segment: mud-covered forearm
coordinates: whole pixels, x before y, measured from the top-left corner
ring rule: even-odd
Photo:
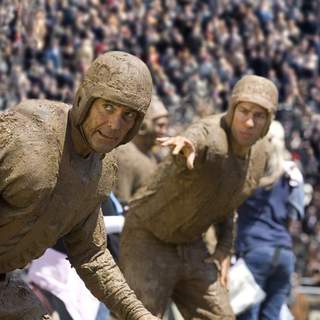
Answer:
[[[107,249],[102,255],[97,256],[90,262],[77,266],[77,271],[89,289],[97,298],[108,306],[112,311],[118,315],[120,319],[146,319],[152,316],[143,306],[142,303],[138,300],[133,292],[127,284],[121,272],[115,263]]]
[[[229,256],[233,254],[234,250],[234,245],[236,230],[236,214],[235,212],[233,213],[228,215],[228,217],[221,223],[217,226],[217,234],[218,238],[217,241],[216,252],[224,255],[225,256]]]
[[[77,226],[74,230],[64,237],[64,241],[68,251],[68,255],[71,263],[75,268],[89,290],[121,319],[142,319],[146,320],[153,317],[143,306],[141,302],[136,297],[134,293],[129,287],[110,253],[106,247],[106,236],[103,217],[101,213],[95,212],[88,216],[87,220]]]
[[[207,125],[205,121],[199,121],[189,126],[186,131],[184,131],[181,135],[188,139],[193,143],[195,148],[197,152],[201,151],[203,148],[207,143],[208,129]]]

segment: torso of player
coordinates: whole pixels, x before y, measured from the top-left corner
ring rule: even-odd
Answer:
[[[185,162],[185,158],[169,159],[163,163],[152,178],[151,184],[141,192],[133,203],[132,217],[138,218],[139,223],[161,240],[171,243],[184,243],[200,237],[210,225],[221,222],[241,204],[257,187],[266,167],[266,156],[264,150],[264,140],[259,141],[252,147],[249,155],[244,159],[239,158],[233,154],[228,149],[227,137],[225,132],[218,124],[213,122],[207,137],[207,142],[194,169],[190,171],[181,163]]]
[[[16,115],[15,129],[11,138],[14,143],[9,143],[5,153],[18,155],[21,159],[8,158],[8,166],[13,165],[12,171],[7,173],[9,179],[13,176],[11,185],[7,185],[1,190],[0,211],[0,272],[6,272],[23,267],[33,259],[39,257],[47,247],[54,245],[57,240],[83,221],[98,208],[102,200],[113,186],[116,167],[112,154],[107,154],[103,160],[99,154],[92,154],[86,159],[81,158],[74,150],[70,134],[68,117],[69,107],[63,104],[45,101],[38,101],[14,111]],[[24,165],[15,170],[15,164],[22,162]],[[23,148],[22,152],[15,148]],[[27,126],[28,130],[22,130]]]

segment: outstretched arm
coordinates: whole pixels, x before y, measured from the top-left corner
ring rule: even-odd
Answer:
[[[173,137],[168,137],[158,138],[157,141],[163,146],[168,146],[172,148],[172,154],[175,155],[182,154],[186,158],[186,162],[187,166],[190,170],[194,168],[194,163],[197,155],[202,151],[204,147],[207,143],[208,129],[206,120],[201,120],[188,127],[186,131],[180,135]]]
[[[177,136],[173,137],[168,137],[158,138],[157,140],[163,147],[168,146],[172,148],[172,154],[174,155],[178,155],[179,153],[183,154],[186,159],[187,166],[190,170],[194,168],[194,161],[196,154],[196,152],[194,144],[188,139],[182,136]]]

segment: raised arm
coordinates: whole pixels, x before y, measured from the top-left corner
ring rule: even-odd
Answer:
[[[196,156],[200,153],[203,148],[206,144],[208,134],[208,130],[206,120],[201,120],[188,127],[186,131],[180,135],[173,137],[168,137],[158,138],[157,141],[163,146],[168,146],[172,148],[172,154],[175,155],[182,154],[186,159],[186,165],[190,170],[194,168],[194,164]]]

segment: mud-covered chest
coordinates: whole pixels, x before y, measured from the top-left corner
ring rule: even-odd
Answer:
[[[212,171],[213,175],[211,175],[211,187],[209,188],[211,195],[215,200],[214,207],[220,209],[218,210],[222,215],[226,212],[230,212],[236,210],[239,205],[247,198],[258,185],[261,176],[263,172],[263,162],[259,163],[255,163],[252,158],[240,159],[239,158],[230,156],[215,162],[216,170]],[[210,175],[206,173],[206,179],[208,179]],[[210,165],[208,165],[207,170],[210,170]]]
[[[79,217],[85,215],[97,209],[113,187],[115,179],[116,167],[115,162],[111,159],[108,158],[102,159],[98,155],[87,159],[80,159],[76,157],[69,157],[61,160],[60,170],[58,174],[57,184],[51,199],[53,207],[58,207],[63,211],[67,211],[70,213],[74,213],[70,216]]]

